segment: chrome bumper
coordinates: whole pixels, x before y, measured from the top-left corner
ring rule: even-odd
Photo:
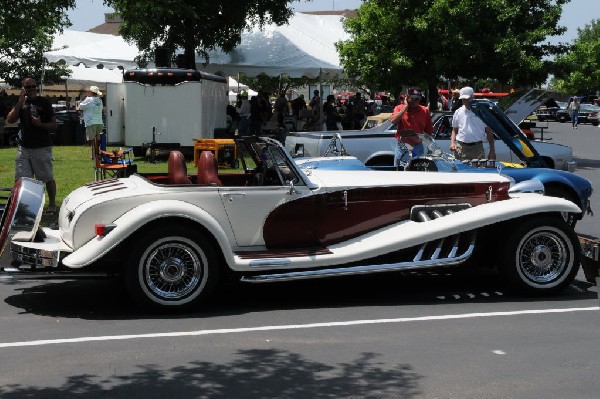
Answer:
[[[43,242],[20,241],[19,232],[14,236],[10,246],[11,256],[13,263],[29,265],[34,267],[47,268],[57,268],[62,258],[73,251],[64,243],[60,237],[60,233],[56,230],[44,229],[46,236]]]
[[[60,260],[60,252],[56,251],[51,251],[40,249],[24,247],[18,243],[12,243],[10,248],[12,261],[36,267],[49,268],[57,268]]]
[[[567,161],[565,164],[565,165],[564,169],[569,172],[573,173],[576,169],[577,166],[576,161]]]

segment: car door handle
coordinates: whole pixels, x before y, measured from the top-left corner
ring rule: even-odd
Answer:
[[[230,202],[232,202],[234,199],[234,197],[244,197],[245,195],[245,193],[226,193],[222,195]]]

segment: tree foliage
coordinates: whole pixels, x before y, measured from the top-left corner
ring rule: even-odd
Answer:
[[[554,88],[561,92],[570,93],[593,94],[600,90],[600,20],[597,19],[592,21],[583,28],[578,29],[578,36],[574,41],[572,49],[564,55],[557,58],[557,70],[555,77]]]
[[[70,22],[64,11],[75,6],[75,0],[46,0],[42,1],[26,0],[12,0],[10,6],[3,7],[0,16],[0,79],[4,80],[11,85],[18,86],[24,76],[33,76],[40,82],[43,74],[45,83],[53,83],[60,80],[60,76],[66,74],[63,66],[53,64],[44,65],[43,52],[50,50],[54,35],[65,27],[70,26]]]
[[[348,74],[369,85],[392,91],[404,84],[423,85],[433,89],[441,79],[463,78],[471,80],[482,79],[494,79],[515,85],[536,85],[546,80],[550,64],[546,57],[564,51],[565,46],[544,43],[545,37],[563,34],[565,28],[558,25],[563,6],[568,0],[366,0],[357,11],[357,17],[344,21],[344,28],[351,36],[350,40],[337,44],[342,65]]]
[[[195,68],[195,56],[199,53],[208,63],[209,59],[208,51],[219,48],[226,52],[233,50],[241,41],[241,34],[245,28],[273,23],[280,25],[287,22],[293,11],[288,5],[296,0],[246,0],[242,1],[220,0],[169,0],[157,1],[141,0],[137,1],[123,0],[104,0],[121,15],[123,22],[120,32],[125,39],[135,43],[143,52],[141,62],[153,59],[155,49],[161,47],[167,50],[173,61],[176,50],[182,50],[184,55],[184,67]]]

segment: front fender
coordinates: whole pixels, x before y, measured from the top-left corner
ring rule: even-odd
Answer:
[[[114,223],[116,227],[104,237],[97,236],[63,259],[62,263],[66,266],[72,268],[81,268],[99,260],[118,245],[145,225],[158,219],[172,217],[186,218],[202,225],[214,236],[228,262],[232,261],[233,257],[230,244],[226,234],[221,226],[212,216],[202,209],[187,202],[174,200],[162,200],[160,201],[153,201],[152,206],[143,205],[133,208],[118,218]]]

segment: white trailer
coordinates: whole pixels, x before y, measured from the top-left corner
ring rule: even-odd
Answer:
[[[109,143],[124,145],[136,149],[150,146],[153,142],[160,147],[194,147],[193,138],[214,138],[214,129],[226,127],[226,114],[228,87],[226,78],[194,70],[165,68],[155,69],[136,69],[125,71],[123,83],[107,84],[107,139]]]

